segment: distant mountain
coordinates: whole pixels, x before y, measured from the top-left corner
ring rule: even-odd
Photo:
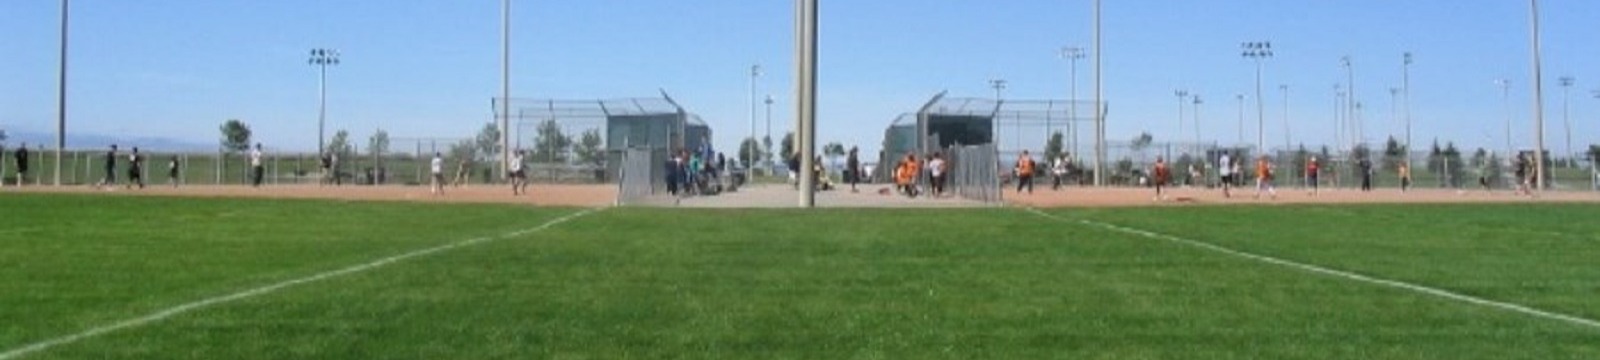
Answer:
[[[65,140],[68,149],[99,149],[116,143],[121,147],[135,146],[152,151],[181,151],[185,152],[208,151],[214,151],[218,148],[216,144],[206,144],[189,141],[159,137],[126,137],[90,133],[92,134],[68,134]],[[30,148],[54,148],[56,134],[25,131],[6,131],[7,139],[3,142],[7,148],[14,147],[22,143],[27,143]]]

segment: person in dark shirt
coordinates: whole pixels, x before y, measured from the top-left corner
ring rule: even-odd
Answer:
[[[172,187],[176,188],[178,186],[179,166],[180,166],[178,157],[174,155],[168,160],[168,167],[169,183]]]
[[[114,186],[116,182],[115,170],[116,166],[117,150],[117,145],[114,144],[110,146],[110,150],[106,153],[103,166],[104,172],[104,177],[99,185],[102,187]]]
[[[26,143],[22,143],[20,147],[14,152],[16,168],[16,185],[20,187],[24,184],[29,167],[29,153],[27,149]]]
[[[128,170],[128,177],[129,181],[126,186],[131,189],[136,185],[140,189],[144,189],[144,184],[142,176],[142,164],[144,160],[137,147],[133,147],[129,155],[128,160],[129,165]]]

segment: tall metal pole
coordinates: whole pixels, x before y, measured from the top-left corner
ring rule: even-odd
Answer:
[[[1093,51],[1095,58],[1095,70],[1094,81],[1095,92],[1094,117],[1096,121],[1096,144],[1094,169],[1095,173],[1094,180],[1096,186],[1104,186],[1105,138],[1105,109],[1103,101],[1103,71],[1102,62],[1103,58],[1102,37],[1102,0],[1094,0],[1094,47]]]
[[[1177,132],[1173,139],[1179,139],[1182,137],[1183,125],[1185,117],[1184,114],[1184,106],[1188,99],[1187,98],[1189,94],[1186,90],[1180,90],[1175,90],[1174,94],[1178,99],[1178,119]]]
[[[761,66],[757,64],[751,66],[750,73],[750,88],[749,96],[750,116],[749,139],[753,143],[744,160],[746,175],[746,179],[754,179],[753,173],[756,154],[754,150],[758,148],[759,142],[755,137],[757,104],[756,106],[756,83],[758,78],[761,74]],[[743,141],[740,141],[738,151],[744,152],[743,145]]]
[[[1262,72],[1263,60],[1272,57],[1273,53],[1270,42],[1263,41],[1261,42],[1246,42],[1241,45],[1242,56],[1254,60],[1256,67],[1256,80],[1255,84],[1258,121],[1258,135],[1257,148],[1260,153],[1266,153],[1264,137],[1264,99],[1262,87]]]
[[[1573,152],[1571,134],[1570,111],[1570,88],[1575,82],[1575,78],[1571,76],[1564,76],[1559,79],[1563,90],[1563,121],[1564,125],[1566,146],[1565,153],[1569,158],[1569,166],[1576,166],[1572,160],[1577,153]]]
[[[1241,94],[1236,94],[1236,98],[1238,102],[1238,139],[1236,144],[1244,144],[1244,131],[1245,107],[1245,95]]]
[[[1399,87],[1390,87],[1389,91],[1391,95],[1391,121],[1397,123],[1401,121],[1399,109],[1400,108],[1399,97],[1401,90]],[[1390,137],[1393,138],[1393,131],[1390,132]]]
[[[1509,99],[1509,80],[1503,79],[1495,80],[1495,84],[1501,87],[1502,93],[1503,110],[1505,115],[1505,133],[1504,137],[1506,144],[1506,150],[1505,155],[1509,160],[1514,154],[1514,149],[1511,135],[1512,123],[1512,112]]]
[[[1343,152],[1345,132],[1343,113],[1344,105],[1344,98],[1345,94],[1340,84],[1334,84],[1334,96],[1333,117],[1335,129],[1334,134],[1334,147],[1336,151]]]
[[[1285,150],[1289,150],[1292,149],[1292,144],[1289,111],[1289,86],[1285,84],[1281,84],[1279,88],[1283,95],[1283,124],[1285,139]]]
[[[1358,101],[1356,95],[1354,82],[1353,62],[1349,55],[1342,57],[1342,64],[1347,71],[1347,90],[1345,99],[1348,107],[1346,114],[1346,123],[1351,129],[1350,134],[1352,145],[1352,151],[1364,138],[1360,133],[1360,126],[1356,121],[1359,111]]]
[[[1544,137],[1544,125],[1542,79],[1542,61],[1541,56],[1539,16],[1537,0],[1530,0],[1530,11],[1532,67],[1534,98],[1534,120],[1535,148],[1534,156],[1535,166],[1535,189],[1546,190],[1544,155],[1545,150]]]
[[[800,78],[797,91],[800,127],[801,157],[800,191],[799,206],[803,208],[811,208],[815,206],[815,172],[810,170],[814,168],[815,138],[815,124],[817,65],[817,26],[818,0],[795,0],[801,3],[801,31],[798,35],[801,39],[801,52],[797,53]]]
[[[763,145],[764,152],[768,157],[772,156],[771,141],[772,141],[771,130],[772,110],[772,106],[774,102],[774,98],[770,94],[765,97],[766,123],[766,134],[763,140]],[[769,159],[768,166],[769,170],[771,164]],[[769,171],[769,176],[771,175]]]
[[[325,153],[325,130],[326,108],[326,71],[328,66],[334,66],[339,64],[340,60],[340,55],[337,49],[321,48],[315,48],[310,50],[310,57],[308,63],[319,68],[319,97],[318,120],[318,151],[319,155]]]
[[[1061,56],[1069,60],[1069,71],[1070,95],[1069,102],[1068,133],[1071,140],[1070,145],[1074,158],[1081,156],[1079,145],[1079,134],[1077,128],[1078,124],[1077,111],[1077,104],[1078,100],[1076,90],[1076,65],[1078,60],[1085,57],[1083,49],[1078,47],[1064,47]]]
[[[1202,142],[1200,119],[1200,107],[1203,103],[1203,101],[1199,94],[1193,94],[1193,102],[1192,100],[1193,108],[1194,118],[1195,140],[1198,147]]]
[[[1403,80],[1402,85],[1404,100],[1405,134],[1405,148],[1407,152],[1406,157],[1408,164],[1410,157],[1410,152],[1414,150],[1412,146],[1412,129],[1411,104],[1411,88],[1409,84],[1409,68],[1413,61],[1412,53],[1406,51],[1403,55]]]
[[[499,176],[504,180],[507,175],[505,170],[511,168],[511,151],[509,139],[510,117],[509,109],[510,95],[510,42],[511,14],[511,0],[502,0],[502,69],[500,112],[501,156]]]
[[[58,71],[58,116],[53,186],[60,186],[63,155],[65,144],[66,119],[68,48],[69,0],[61,0],[60,54]]]

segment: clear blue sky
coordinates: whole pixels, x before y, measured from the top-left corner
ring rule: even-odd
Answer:
[[[350,129],[359,139],[382,127],[396,137],[468,136],[491,117],[488,100],[499,92],[499,1],[213,0],[76,0],[73,5],[69,131],[127,137],[164,137],[214,144],[220,122],[235,117],[251,123],[260,141],[281,148],[315,148],[317,72],[305,63],[308,48],[340,48],[343,64],[330,71],[329,129]],[[1352,55],[1370,141],[1403,128],[1389,118],[1389,88],[1400,85],[1402,51],[1414,52],[1412,104],[1417,143],[1437,137],[1472,146],[1503,147],[1504,109],[1494,79],[1510,79],[1515,143],[1531,144],[1531,100],[1527,0],[1277,0],[1221,1],[1107,0],[1105,7],[1105,95],[1112,108],[1107,138],[1122,140],[1148,130],[1161,140],[1176,136],[1176,88],[1202,94],[1207,137],[1234,138],[1237,110],[1233,94],[1253,92],[1253,65],[1239,56],[1240,41],[1271,40],[1277,53],[1266,65],[1268,142],[1282,143],[1280,84],[1289,84],[1291,120],[1297,142],[1332,142],[1333,85],[1345,79],[1339,56]],[[650,96],[664,88],[717,129],[717,143],[726,150],[748,131],[748,65],[761,62],[767,70],[758,91],[777,96],[775,135],[788,128],[792,100],[792,2],[771,0],[517,0],[513,16],[514,97],[599,98]],[[1055,57],[1061,45],[1091,45],[1090,0],[823,1],[821,15],[820,142],[837,141],[875,151],[887,123],[943,89],[955,96],[992,96],[987,79],[1009,80],[1008,98],[1065,98],[1068,63]],[[57,0],[4,0],[0,12],[0,129],[48,133],[54,130]],[[1548,139],[1553,151],[1562,151],[1561,94],[1556,77],[1574,75],[1572,115],[1576,144],[1600,143],[1600,103],[1590,91],[1600,87],[1599,0],[1542,0]],[[1080,95],[1089,97],[1091,67],[1080,62]]]

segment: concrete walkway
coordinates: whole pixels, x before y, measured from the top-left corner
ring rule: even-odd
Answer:
[[[999,206],[954,197],[936,198],[921,197],[913,199],[894,195],[880,195],[878,191],[889,187],[889,184],[859,185],[860,193],[852,193],[848,189],[817,192],[815,196],[817,207],[845,208],[946,208]],[[715,196],[691,197],[677,199],[675,206],[690,208],[797,208],[799,193],[789,185],[778,185],[764,184],[743,188],[738,191]],[[674,206],[673,201],[668,197],[635,203],[645,206]]]

